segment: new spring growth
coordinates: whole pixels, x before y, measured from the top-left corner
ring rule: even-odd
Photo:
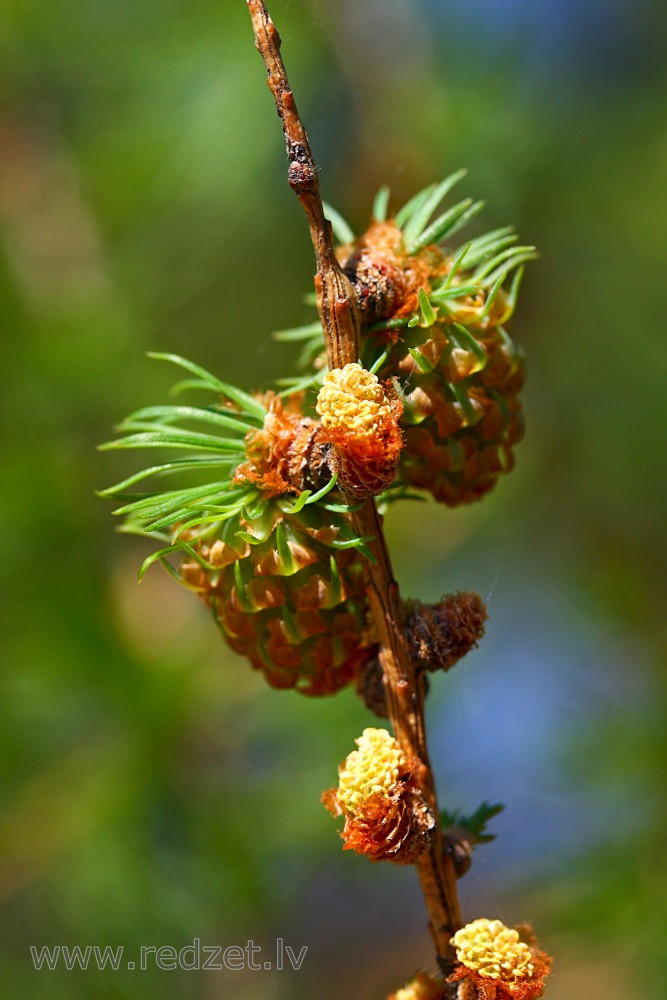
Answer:
[[[405,755],[397,741],[386,730],[377,728],[367,728],[356,742],[359,749],[350,753],[339,773],[338,799],[342,808],[350,814],[363,815],[364,801],[371,795],[391,796],[395,791],[401,778],[405,777],[409,772]]]
[[[457,932],[451,940],[456,949],[458,961],[488,978],[501,978],[507,981],[529,978],[533,975],[534,967],[530,947],[520,940],[518,931],[507,927],[501,921],[482,918],[474,921]]]
[[[423,972],[419,972],[415,977],[408,982],[405,986],[389,996],[386,1000],[440,1000],[443,996],[443,981]]]
[[[324,427],[332,429],[342,429],[353,435],[365,435],[373,432],[376,426],[391,416],[391,407],[386,394],[376,375],[364,369],[357,363],[351,363],[340,369],[334,369],[328,372],[318,395],[316,407]]]
[[[413,779],[414,765],[406,757],[397,741],[384,729],[367,728],[356,742],[358,749],[350,753],[339,769],[339,786],[324,793],[322,802],[334,816],[343,815],[346,822],[341,835],[347,849],[366,856],[375,861],[388,860],[402,864],[411,864],[429,845],[435,822],[433,815]]]
[[[325,437],[335,446],[332,464],[345,490],[357,499],[365,499],[379,494],[394,481],[402,444],[399,422],[402,412],[402,404],[395,393],[381,384],[377,377],[357,363],[350,363],[339,369],[334,369],[327,373],[317,399],[316,408],[321,420]]]
[[[451,978],[453,981],[468,978],[472,979],[478,989],[478,995],[486,1000],[495,1000],[500,997],[508,997],[517,1000],[533,1000],[542,994],[545,977],[550,968],[550,958],[533,944],[523,943],[517,930],[508,927],[499,920],[480,918],[464,926],[452,937],[451,942],[455,949],[459,966]]]

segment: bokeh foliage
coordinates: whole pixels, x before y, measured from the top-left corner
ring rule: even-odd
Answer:
[[[3,341],[2,615],[0,861],[2,985],[7,997],[194,997],[251,998],[381,996],[430,958],[412,874],[386,871],[340,855],[333,827],[317,800],[368,717],[350,691],[320,703],[270,690],[223,646],[204,612],[155,568],[138,588],[134,573],[147,550],[140,541],[114,536],[108,509],[93,493],[131,471],[124,456],[94,452],[124,412],[165,398],[169,374],[145,358],[146,349],[181,352],[248,389],[290,372],[291,351],[269,341],[269,331],[304,322],[312,264],[305,224],[287,188],[278,126],[242,0],[135,0],[131,3],[6,0],[0,32],[0,307]],[[405,591],[427,600],[458,588],[493,589],[489,635],[478,652],[435,692],[430,709],[436,765],[448,807],[472,811],[483,797],[508,804],[462,891],[467,913],[534,920],[557,962],[549,998],[663,997],[664,806],[666,545],[664,267],[665,80],[661,12],[647,2],[527,4],[273,0],[289,72],[311,135],[326,197],[361,228],[377,185],[389,182],[397,202],[465,163],[470,192],[488,200],[483,227],[512,223],[543,255],[526,275],[515,333],[528,354],[527,433],[516,473],[482,504],[460,512],[407,505],[387,525]],[[160,944],[272,942],[278,934],[312,949],[301,973],[34,973],[29,944]]]

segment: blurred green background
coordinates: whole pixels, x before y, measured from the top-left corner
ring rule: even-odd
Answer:
[[[224,646],[199,604],[155,568],[139,588],[134,581],[146,545],[115,533],[108,506],[93,493],[135,469],[130,456],[94,451],[129,409],[164,400],[173,373],[144,356],[149,349],[178,351],[250,389],[292,372],[292,350],[270,342],[269,332],[310,319],[301,297],[310,287],[313,263],[305,222],[287,186],[281,134],[242,0],[62,0],[58,4],[5,0],[0,27],[0,310],[2,322],[2,613],[0,859],[0,994],[8,998],[380,999],[432,959],[414,874],[342,854],[333,823],[317,801],[369,717],[351,691],[321,702],[271,690]],[[512,223],[543,255],[527,272],[514,332],[528,353],[527,428],[515,473],[481,504],[458,512],[407,503],[389,516],[388,533],[404,591],[423,600],[468,587],[488,598],[491,618],[485,643],[431,693],[428,718],[443,803],[471,810],[484,798],[508,805],[461,887],[465,915],[532,921],[557,959],[548,1000],[664,999],[665,804],[665,398],[666,56],[664,12],[646,0],[508,0],[272,0],[292,84],[311,135],[325,195],[361,230],[377,185],[390,183],[394,207],[423,185],[467,164],[466,191],[487,200],[484,228]],[[300,972],[34,971],[29,945],[124,945],[133,959],[140,945],[243,944],[250,938],[271,951],[277,937],[308,952]]]

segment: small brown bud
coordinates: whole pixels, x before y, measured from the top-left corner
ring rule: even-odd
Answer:
[[[386,701],[386,691],[384,681],[384,674],[379,657],[373,657],[360,672],[357,683],[357,692],[364,702],[367,708],[377,716],[381,718],[388,718],[388,711]]]
[[[448,670],[476,645],[484,634],[487,617],[486,605],[475,592],[465,592],[446,596],[437,604],[428,605],[411,601],[408,610],[408,639],[415,662],[427,670]]]
[[[452,858],[455,872],[457,878],[462,878],[470,869],[474,847],[465,831],[457,827],[451,827],[443,831],[443,852]]]
[[[388,718],[389,714],[386,701],[386,690],[384,682],[384,673],[378,656],[368,661],[360,671],[357,681],[357,693],[370,711],[380,718]],[[429,686],[428,678],[423,676],[424,696],[428,693]]]
[[[237,469],[235,478],[239,481],[248,480],[257,484],[265,495],[275,496],[290,492],[300,492],[305,489],[318,490],[331,478],[330,461],[332,446],[324,437],[320,423],[312,418],[303,416],[300,410],[302,401],[298,396],[287,407],[279,397],[267,394],[264,398],[268,411],[262,428],[250,432],[246,438],[247,461]]]
[[[344,271],[351,281],[355,289],[363,323],[369,325],[391,317],[402,304],[406,281],[404,273],[393,254],[379,251],[360,250],[351,256],[345,264]]]

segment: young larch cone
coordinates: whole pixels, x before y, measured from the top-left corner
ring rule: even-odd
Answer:
[[[408,253],[402,230],[388,221],[380,226],[376,222],[358,241],[363,250],[356,250],[353,257],[364,261],[364,274],[371,272],[376,257],[384,272],[393,274],[390,294],[380,301],[381,284],[377,284],[365,336],[389,352],[380,377],[399,376],[404,383],[405,410],[402,421],[406,441],[400,464],[400,479],[410,486],[430,492],[436,500],[454,506],[475,501],[492,489],[499,475],[513,468],[512,449],[524,433],[518,394],[524,379],[523,363],[501,323],[508,302],[502,291],[496,293],[492,309],[485,311],[487,296],[482,287],[438,304],[438,291],[451,268],[451,258],[432,245]],[[424,320],[415,328],[390,326],[411,312],[419,316],[419,291],[433,298],[434,307],[427,326]],[[381,318],[390,325],[383,332]],[[395,276],[401,270],[403,281]],[[400,297],[392,291],[401,288]]]
[[[324,439],[332,443],[334,451],[330,466],[338,473],[341,485],[347,493],[360,500],[378,495],[394,481],[402,444],[402,436],[399,426],[402,406],[396,394],[381,384],[376,376],[356,363],[351,363],[328,372],[317,397],[316,408],[322,423]]]
[[[429,671],[448,670],[479,643],[484,634],[487,617],[486,607],[480,596],[472,591],[445,596],[438,604],[424,604],[414,601],[408,603],[407,630],[408,640],[415,663]]]
[[[423,972],[419,972],[402,988],[388,997],[387,1000],[440,1000],[444,997],[445,985],[442,979]]]
[[[474,502],[493,489],[499,477],[514,467],[513,449],[524,433],[519,393],[524,379],[524,360],[509,336],[508,325],[516,307],[524,263],[536,257],[535,247],[519,245],[511,226],[485,233],[454,250],[449,238],[465,226],[484,204],[464,199],[429,221],[446,195],[465,173],[460,171],[417,194],[391,218],[387,218],[387,191],[374,203],[374,220],[366,232],[336,249],[339,262],[355,289],[361,321],[360,362],[383,380],[393,379],[403,406],[401,425],[404,435],[395,485],[429,492],[437,501],[453,506]],[[321,330],[303,327],[303,338],[310,338],[307,357],[321,365]]]
[[[377,655],[377,643],[368,635],[366,625],[367,600],[358,548],[365,541],[356,535],[345,505],[330,503],[329,491],[336,485],[328,463],[332,445],[323,440],[321,422],[303,414],[303,397],[294,393],[285,400],[271,392],[253,396],[220,380],[194,363],[174,355],[159,356],[196,377],[190,384],[209,395],[206,405],[151,406],[135,412],[120,427],[126,435],[106,447],[178,449],[178,459],[140,471],[105,492],[124,501],[115,513],[124,515],[132,531],[170,540],[145,560],[139,576],[157,560],[207,604],[232,650],[248,658],[275,688],[294,688],[308,695],[331,694],[354,680],[365,661]],[[159,483],[146,493],[126,495],[125,488],[143,480],[178,473],[179,489],[161,489]],[[209,482],[201,473],[214,470]]]
[[[434,327],[430,337],[415,350],[434,361],[429,373],[421,373],[411,355],[400,360],[396,366],[409,377],[412,388],[406,395],[405,447],[400,470],[401,479],[412,486],[430,492],[437,501],[453,507],[476,501],[493,489],[499,477],[514,467],[513,447],[523,438],[524,429],[521,405],[518,395],[524,380],[524,365],[505,333],[493,328],[477,334],[477,344],[487,358],[481,370],[472,352],[455,348],[453,338]]]
[[[451,942],[456,951],[458,965],[450,978],[452,982],[470,979],[475,985],[479,1000],[534,1000],[543,994],[544,980],[550,969],[551,957],[536,947],[534,941],[529,944],[521,940],[518,930],[506,927],[501,921],[480,918],[464,926],[452,937]]]
[[[414,779],[414,767],[407,759],[397,741],[384,729],[367,728],[356,742],[359,748],[350,753],[339,769],[339,786],[324,793],[322,799],[324,805],[335,816],[344,815],[345,822],[342,834],[344,848],[366,856],[372,861],[389,860],[399,864],[412,864],[429,845],[435,824],[435,819]]]
[[[331,694],[354,680],[364,663],[376,654],[376,647],[365,636],[365,591],[359,559],[353,551],[331,549],[340,529],[332,517],[327,520],[319,509],[308,508],[289,516],[275,504],[268,506],[259,525],[240,516],[228,522],[218,538],[196,544],[198,560],[186,559],[179,568],[183,581],[198,592],[212,612],[229,646],[262,672],[271,686],[278,688],[294,688],[307,695]],[[256,543],[245,540],[256,535]]]

